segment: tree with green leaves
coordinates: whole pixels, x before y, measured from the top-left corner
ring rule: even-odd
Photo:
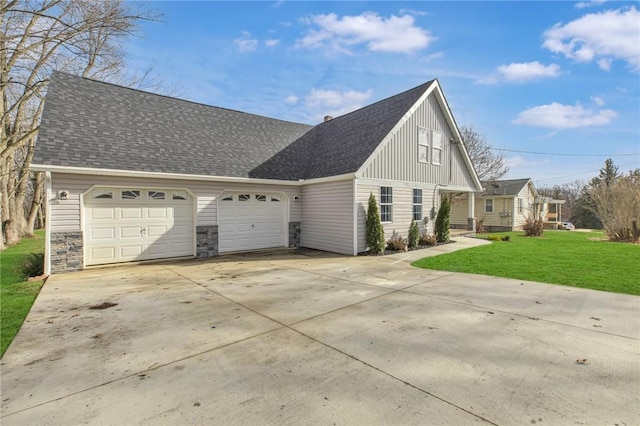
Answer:
[[[449,198],[445,196],[442,199],[440,207],[437,214],[434,227],[435,227],[435,233],[437,242],[442,243],[449,241],[450,213],[451,208]]]
[[[385,240],[384,231],[380,218],[377,202],[375,196],[371,193],[368,201],[368,205],[366,221],[366,238],[368,250],[375,254],[382,253],[385,249],[386,244]]]

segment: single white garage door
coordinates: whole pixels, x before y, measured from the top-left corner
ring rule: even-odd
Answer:
[[[219,252],[226,252],[278,247],[285,247],[285,212],[284,207],[285,201],[282,195],[264,192],[226,192],[219,198],[218,209]]]
[[[84,224],[85,236],[85,265],[92,265],[194,255],[193,206],[193,200],[187,191],[181,190],[157,189],[153,190],[145,189],[95,188],[85,196],[85,220]]]

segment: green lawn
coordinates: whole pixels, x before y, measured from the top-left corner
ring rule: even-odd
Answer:
[[[536,238],[525,237],[522,232],[496,233],[491,235],[509,235],[511,240],[507,242],[493,242],[488,245],[423,259],[414,262],[413,266],[431,269],[478,274],[557,284],[635,295],[640,295],[640,245],[602,241],[603,234],[599,232],[551,231],[545,229],[544,236]]]
[[[44,253],[44,231],[37,231],[34,238],[25,239],[18,244],[8,248],[0,253],[0,357],[3,355],[18,331],[31,307],[42,286],[43,281],[26,281],[27,277],[22,273],[22,265],[27,258],[31,257],[31,253]]]

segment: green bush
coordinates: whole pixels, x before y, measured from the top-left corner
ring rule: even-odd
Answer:
[[[500,236],[496,235],[489,235],[488,237],[487,235],[487,240],[492,241],[502,241],[502,238]]]
[[[44,274],[44,253],[31,253],[26,259],[23,263],[21,268],[25,278],[40,276]]]
[[[509,235],[505,235],[501,237],[501,240],[506,242],[510,241],[510,237]]]
[[[409,248],[414,249],[418,246],[419,239],[420,237],[420,233],[417,221],[413,220],[412,220],[408,233],[408,244]]]
[[[377,203],[374,195],[371,193],[368,201],[368,205],[366,223],[366,239],[368,250],[375,254],[378,254],[384,251],[385,245],[384,230],[381,223]]]
[[[394,251],[407,251],[407,242],[401,235],[394,231],[391,238],[387,242],[387,250]]]
[[[448,196],[443,196],[440,207],[438,211],[437,216],[435,222],[435,233],[437,242],[442,243],[449,241],[450,214],[450,202]]]

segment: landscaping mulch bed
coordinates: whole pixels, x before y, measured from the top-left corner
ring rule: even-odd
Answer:
[[[435,245],[419,245],[415,248],[409,248],[405,251],[395,250],[388,250],[388,249],[381,253],[375,254],[369,251],[363,252],[358,253],[358,256],[381,256],[390,255],[412,251],[417,250],[427,249],[435,247],[442,245],[455,243],[455,240],[450,240],[443,243],[438,243]]]

